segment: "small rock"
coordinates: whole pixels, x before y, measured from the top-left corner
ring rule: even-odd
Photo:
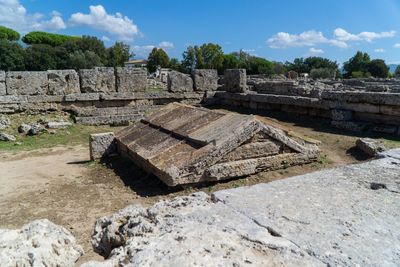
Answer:
[[[22,124],[18,127],[18,132],[22,134],[26,134],[30,131],[31,127],[30,125],[24,123]]]
[[[11,122],[9,118],[3,116],[1,117],[0,118],[0,130],[7,128],[10,126]]]
[[[52,129],[65,129],[71,126],[73,124],[69,122],[59,121],[57,122],[48,122],[47,124],[47,128]]]
[[[364,152],[366,154],[371,157],[373,157],[377,156],[377,154],[386,150],[386,149],[383,144],[379,141],[369,138],[359,138],[356,142],[356,144],[357,148]]]
[[[16,137],[15,137],[12,135],[5,133],[0,133],[0,141],[16,141]]]
[[[29,129],[28,135],[34,136],[32,135],[37,135],[42,132],[43,132],[44,129],[42,125],[38,124],[34,124],[33,126],[32,124],[30,131]]]

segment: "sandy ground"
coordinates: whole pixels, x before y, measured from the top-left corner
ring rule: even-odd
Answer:
[[[130,204],[149,205],[159,200],[202,190],[208,193],[218,190],[270,181],[314,171],[319,169],[358,162],[365,159],[354,150],[355,136],[342,134],[335,130],[322,130],[312,122],[299,125],[295,122],[282,122],[283,127],[288,130],[297,132],[309,138],[321,140],[322,157],[320,161],[303,166],[297,166],[277,171],[263,173],[245,178],[228,181],[222,183],[202,185],[195,188],[177,189],[170,189],[159,182],[155,177],[149,176],[126,160],[119,158],[115,158],[103,163],[93,163],[89,162],[88,146],[59,147],[37,150],[29,152],[0,152],[0,228],[17,228],[35,219],[46,218],[69,229],[74,235],[85,250],[85,255],[79,260],[78,264],[91,259],[102,259],[91,248],[90,237],[96,218],[109,215]],[[278,123],[273,119],[269,119],[271,123]]]

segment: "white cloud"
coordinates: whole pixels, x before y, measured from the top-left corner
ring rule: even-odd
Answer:
[[[386,50],[382,48],[378,48],[373,50],[375,51],[373,52],[382,53],[386,52]]]
[[[28,13],[27,9],[17,0],[0,0],[0,24],[14,29],[23,33],[33,30],[42,30],[55,31],[66,28],[65,23],[60,13],[56,11],[53,11],[49,20],[44,19],[44,15],[40,13]]]
[[[102,36],[102,38],[101,38],[104,42],[108,42],[112,40],[110,38],[106,36]]]
[[[400,48],[400,43],[396,43],[396,45],[395,43],[393,47],[396,48]]]
[[[137,45],[131,46],[132,51],[134,52],[137,57],[147,57],[151,51],[152,50],[155,48],[161,48],[166,51],[174,48],[174,44],[171,42],[167,41],[163,41],[156,45],[145,45],[141,46]]]
[[[174,44],[172,42],[164,41],[162,42],[157,46],[165,50],[172,49],[174,48]]]
[[[102,31],[115,36],[118,40],[125,41],[132,41],[135,37],[140,36],[139,28],[134,24],[132,20],[126,16],[124,16],[120,13],[112,14],[108,14],[105,9],[101,4],[96,6],[89,6],[90,11],[89,14],[84,14],[79,12],[71,15],[69,22],[72,26],[78,26],[82,25],[90,27],[97,30]]]
[[[376,39],[389,38],[395,37],[396,31],[380,32],[363,32],[356,34],[352,34],[341,28],[336,28],[333,33],[333,38],[329,39],[330,38],[325,37],[323,33],[314,30],[306,31],[302,33],[298,34],[292,34],[284,32],[280,32],[274,35],[267,40],[267,44],[268,44],[270,48],[281,49],[279,48],[297,47],[314,46],[318,44],[328,44],[342,48],[346,48],[350,47],[349,42],[363,41],[367,42],[371,42]]]
[[[248,53],[252,53],[256,51],[255,49],[242,49],[242,51]]]
[[[313,55],[317,55],[324,54],[324,50],[320,49],[312,48],[309,49],[309,54]]]

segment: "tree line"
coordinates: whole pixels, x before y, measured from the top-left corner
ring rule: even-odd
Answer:
[[[270,61],[264,58],[252,55],[242,50],[225,54],[219,44],[206,43],[199,46],[188,46],[182,56],[182,61],[175,58],[169,58],[168,54],[161,48],[154,48],[149,54],[147,67],[150,73],[155,72],[158,67],[169,68],[190,74],[193,69],[217,69],[221,75],[225,69],[240,68],[246,69],[248,74],[263,74],[268,76],[277,75],[286,75],[290,70],[299,73],[308,73],[313,79],[324,78],[353,78],[374,77],[385,78],[390,77],[389,68],[382,59],[371,59],[368,53],[358,52],[344,64],[340,70],[338,63],[322,57],[297,58],[290,62],[280,62]],[[113,46],[106,48],[102,40],[92,36],[71,36],[42,32],[30,32],[21,38],[20,34],[12,29],[0,26],[0,70],[22,70],[37,71],[51,69],[79,69],[92,68],[98,66],[106,66],[110,67],[123,66],[125,62],[134,56],[130,51],[130,45],[117,41]],[[400,78],[400,67],[398,67],[394,75]]]
[[[11,71],[11,70],[22,71],[39,71],[51,69],[79,69],[92,68],[98,66],[106,66],[110,67],[123,66],[126,61],[132,56],[129,45],[117,41],[113,46],[106,48],[103,42],[96,37],[90,36],[84,36],[80,37],[63,35],[37,31],[31,32],[20,38],[20,34],[12,29],[0,26],[0,70]]]

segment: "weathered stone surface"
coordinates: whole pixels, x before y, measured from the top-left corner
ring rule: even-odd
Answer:
[[[117,152],[115,142],[115,137],[113,132],[110,132],[106,133],[92,134],[91,133],[89,142],[90,150],[90,156],[91,160],[94,160],[103,158],[111,155]]]
[[[224,87],[226,91],[231,92],[237,92],[241,93],[246,91],[247,89],[247,81],[246,70],[244,69],[226,69],[224,73],[224,80],[225,84]]]
[[[10,119],[4,116],[0,116],[0,130],[1,130],[5,129],[9,127],[11,123]]]
[[[205,193],[197,193],[190,196],[177,198],[173,200],[160,202],[147,209],[139,206],[130,206],[111,216],[98,219],[95,228],[92,240],[94,249],[110,258],[102,263],[92,262],[82,266],[117,266],[121,265],[140,266],[242,266],[250,265],[257,266],[322,266],[322,263],[300,250],[288,240],[275,236],[255,222],[239,213],[220,202],[214,204]]]
[[[27,124],[24,123],[22,124],[18,127],[18,132],[22,134],[29,134],[27,133],[31,130],[31,126]]]
[[[348,110],[333,109],[332,108],[331,113],[332,120],[337,121],[348,121],[352,119],[353,117],[353,112]]]
[[[335,120],[331,121],[331,125],[337,128],[345,130],[353,131],[360,132],[358,131],[363,131],[367,126],[367,124],[363,122],[349,121],[333,121]]]
[[[194,82],[194,87],[196,91],[214,91],[218,89],[218,79],[219,79],[217,70],[213,69],[195,69],[192,74]]]
[[[28,135],[32,136],[37,135],[44,131],[44,127],[40,124],[33,124],[30,129],[28,133]]]
[[[43,71],[34,71],[30,72],[24,71],[11,71],[6,73],[6,77],[7,95],[42,95],[47,93],[48,89],[48,85],[47,72]]]
[[[68,267],[73,265],[83,253],[83,249],[77,244],[75,239],[69,231],[62,227],[54,224],[44,218],[43,220],[36,220],[24,225],[21,229],[15,230],[0,229],[0,266],[6,267],[17,266],[63,266]]]
[[[8,94],[7,93],[5,79],[6,81],[6,75],[4,71],[0,71],[0,96]]]
[[[132,205],[109,217],[104,217],[97,220],[92,238],[92,243],[96,251],[109,258],[104,262],[90,262],[82,266],[117,266],[122,265],[139,266],[246,266],[251,264],[255,266],[396,266],[400,260],[398,232],[400,225],[400,190],[399,186],[400,158],[400,150],[385,151],[382,159],[356,165],[351,165],[294,177],[263,184],[215,192],[210,199],[205,193],[198,193],[166,201],[162,201],[149,208]]]
[[[16,140],[15,136],[11,135],[6,133],[0,132],[0,141],[16,141]]]
[[[259,226],[269,230],[284,239],[290,241],[322,263],[331,266],[396,266],[400,260],[399,248],[400,244],[397,233],[400,226],[400,190],[399,185],[400,159],[400,149],[390,153],[398,156],[375,160],[367,163],[346,166],[272,182],[272,183],[221,191],[214,193],[214,199],[256,222]]]
[[[80,80],[81,84],[81,93],[94,93],[99,92],[108,93],[116,91],[115,84],[115,79],[114,68],[104,67],[100,67],[93,69],[83,69],[79,71]]]
[[[48,93],[51,95],[65,95],[69,94],[80,93],[80,89],[79,76],[75,70],[48,70],[47,72],[49,87]]]
[[[117,91],[120,92],[142,92],[146,91],[147,85],[147,70],[143,69],[136,68],[118,67],[116,69],[116,77]]]
[[[364,152],[366,154],[371,157],[374,157],[378,155],[378,153],[382,152],[386,150],[385,146],[383,144],[377,140],[376,140],[369,138],[360,138],[356,140],[356,144],[357,148]]]
[[[193,81],[191,77],[189,75],[175,71],[170,71],[168,74],[168,90],[171,92],[189,92],[193,91]]]
[[[53,122],[49,122],[46,124],[47,128],[52,129],[65,129],[70,127],[71,125],[72,127],[72,123],[63,121],[51,121]]]

